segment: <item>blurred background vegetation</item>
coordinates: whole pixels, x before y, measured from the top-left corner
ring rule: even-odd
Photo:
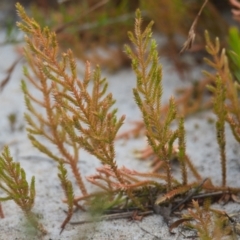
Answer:
[[[116,71],[121,68],[130,66],[130,62],[123,50],[123,45],[128,42],[127,31],[133,30],[134,18],[135,9],[140,8],[143,13],[145,24],[153,19],[155,23],[154,28],[154,32],[156,36],[161,36],[161,44],[159,44],[160,55],[164,55],[173,61],[174,65],[181,76],[193,65],[201,63],[205,46],[203,33],[206,28],[213,36],[218,36],[224,46],[228,44],[229,34],[229,26],[234,24],[231,14],[231,8],[228,0],[209,0],[200,17],[196,29],[196,39],[190,51],[188,51],[181,55],[179,53],[180,49],[187,38],[189,29],[204,1],[205,0],[135,0],[133,1],[127,0],[21,0],[19,2],[25,6],[29,14],[33,17],[43,26],[47,26],[56,31],[60,45],[63,50],[71,47],[76,57],[84,61],[89,60],[94,64],[98,64],[102,67],[111,71]],[[0,7],[0,13],[1,27],[4,28],[7,34],[5,42],[14,42],[16,30],[15,29],[15,23],[17,19],[15,12],[15,0],[1,0]],[[194,58],[195,62],[185,60],[190,53]]]

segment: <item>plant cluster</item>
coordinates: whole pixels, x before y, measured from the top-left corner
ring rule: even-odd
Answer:
[[[207,32],[205,36],[207,52],[211,55],[213,60],[206,59],[207,63],[216,70],[216,74],[206,72],[207,79],[201,89],[207,84],[213,98],[211,104],[217,117],[216,124],[216,139],[219,144],[222,181],[221,186],[214,186],[209,178],[204,180],[186,153],[184,120],[186,105],[191,104],[185,100],[170,99],[167,107],[162,106],[162,70],[159,60],[156,42],[152,38],[153,21],[147,25],[144,31],[141,30],[142,24],[141,11],[136,11],[134,33],[129,32],[128,36],[134,47],[125,46],[125,51],[131,60],[133,70],[136,75],[136,86],[133,90],[134,99],[141,112],[149,145],[155,156],[156,172],[142,173],[122,167],[118,167],[115,152],[115,140],[119,130],[123,123],[125,116],[117,117],[117,109],[113,108],[115,101],[111,93],[107,93],[108,85],[106,79],[101,77],[101,72],[99,66],[92,70],[89,62],[86,63],[84,79],[78,78],[76,63],[71,50],[61,53],[58,44],[56,34],[47,27],[42,28],[36,20],[29,18],[21,4],[16,4],[17,10],[22,22],[17,23],[18,27],[26,34],[25,38],[26,44],[24,51],[29,67],[24,69],[25,80],[21,84],[27,109],[25,116],[27,127],[28,136],[34,147],[56,162],[59,171],[58,176],[66,198],[65,202],[68,207],[67,215],[61,226],[61,232],[70,220],[75,209],[98,211],[104,213],[109,210],[137,210],[138,214],[134,213],[133,218],[139,219],[140,215],[157,212],[159,208],[166,206],[170,209],[169,215],[182,208],[191,204],[197,211],[189,210],[189,215],[184,215],[180,222],[175,223],[172,227],[187,221],[189,227],[196,229],[201,239],[211,239],[212,236],[235,235],[236,231],[228,226],[227,215],[223,213],[224,217],[215,219],[207,212],[210,208],[211,202],[222,198],[235,199],[240,189],[228,186],[226,170],[227,166],[225,130],[225,122],[229,124],[236,140],[240,142],[240,114],[238,92],[240,88],[238,82],[233,81],[225,50],[221,50],[219,40],[212,42]],[[35,194],[34,177],[29,185],[26,180],[24,171],[18,163],[14,163],[6,147],[0,159],[0,189],[7,193],[7,197],[0,200],[14,200],[21,208],[32,224],[45,233],[44,228],[35,220],[32,210]],[[83,149],[97,158],[102,165],[96,169],[96,174],[85,179],[99,188],[96,192],[89,192],[78,164],[81,160],[80,153]],[[178,160],[181,173],[181,180],[174,177],[171,168],[173,155]],[[73,189],[73,182],[68,176],[67,169],[71,170],[81,194],[77,196]],[[194,181],[189,180],[190,171],[194,177]],[[39,93],[33,94],[31,86]],[[53,152],[50,146],[54,146],[57,151]],[[174,142],[178,142],[178,148],[174,147]],[[203,103],[201,97],[197,106]],[[173,122],[178,126],[173,130]],[[96,202],[104,203],[100,207]],[[204,204],[202,209],[199,204]]]
[[[154,27],[156,31],[164,34],[168,38],[167,47],[161,49],[162,54],[167,55],[173,61],[176,68],[181,74],[186,70],[188,65],[179,56],[179,50],[181,46],[177,39],[179,35],[185,37],[187,36],[189,27],[202,3],[196,0],[192,1],[180,0],[167,1],[163,0],[157,2],[153,0],[147,1],[138,0],[132,1],[123,0],[119,1],[114,1],[77,0],[73,1],[67,1],[51,8],[51,4],[46,3],[39,9],[39,3],[31,6],[34,19],[42,26],[48,26],[57,33],[59,45],[62,49],[66,49],[70,47],[77,57],[85,61],[87,58],[93,65],[101,63],[101,67],[105,67],[113,71],[118,69],[123,66],[129,66],[130,62],[126,55],[122,53],[122,44],[130,41],[125,33],[133,28],[134,24],[134,9],[141,8],[145,18],[153,19],[155,23]],[[202,15],[202,20],[197,30],[198,34],[196,48],[204,48],[204,39],[201,37],[204,29],[208,29],[216,35],[224,36],[227,31],[227,24],[215,5],[210,0]],[[107,53],[102,56],[99,53],[100,46]],[[210,14],[216,21],[210,23],[209,18]],[[91,54],[85,49],[91,49]],[[117,31],[120,27],[123,31]],[[113,57],[116,61],[112,61]]]

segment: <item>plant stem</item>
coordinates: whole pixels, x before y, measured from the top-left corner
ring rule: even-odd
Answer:
[[[88,194],[84,183],[81,175],[79,171],[77,166],[77,162],[73,163],[75,164],[71,163],[70,164],[71,168],[75,178],[76,178],[77,183],[83,195],[86,196]]]

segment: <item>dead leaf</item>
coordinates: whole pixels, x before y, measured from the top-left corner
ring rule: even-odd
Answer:
[[[192,218],[184,218],[180,219],[172,223],[169,228],[170,234],[174,228],[176,228],[183,223],[187,221],[190,221],[194,219]]]
[[[239,203],[240,203],[240,198],[234,194],[231,194],[231,198],[234,202]]]

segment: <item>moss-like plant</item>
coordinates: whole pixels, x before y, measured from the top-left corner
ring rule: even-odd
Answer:
[[[173,143],[177,138],[179,141],[179,159],[181,167],[182,177],[182,186],[183,184],[186,192],[189,188],[187,184],[188,180],[186,165],[189,164],[191,170],[196,174],[196,170],[190,162],[185,153],[184,130],[184,122],[183,118],[179,118],[179,129],[173,131],[171,128],[173,121],[178,119],[174,98],[169,99],[169,108],[166,115],[163,113],[161,105],[162,87],[161,83],[162,77],[162,73],[161,66],[158,61],[159,61],[156,42],[151,37],[151,30],[152,22],[147,26],[143,33],[141,31],[141,18],[140,11],[136,11],[135,36],[131,33],[129,33],[129,37],[136,48],[136,51],[126,46],[125,49],[132,61],[132,67],[136,74],[137,80],[137,86],[133,90],[135,100],[142,113],[143,120],[146,128],[146,134],[149,144],[159,160],[164,162],[164,167],[166,174],[166,189],[168,193],[175,188],[173,193],[178,194],[177,185],[173,185],[173,179],[171,171],[171,159],[174,152]],[[199,178],[198,173],[196,178]],[[180,186],[180,193],[182,190]]]
[[[111,172],[110,176],[115,177],[116,181],[114,188],[110,187],[109,191],[113,192],[121,188],[136,205],[143,209],[143,205],[133,196],[130,184],[121,174],[116,164],[114,142],[116,135],[124,120],[124,115],[118,120],[116,116],[117,109],[111,109],[115,101],[111,94],[107,94],[107,85],[106,80],[101,78],[99,67],[93,73],[88,62],[86,66],[85,76],[83,80],[78,79],[76,65],[72,52],[70,50],[60,55],[58,51],[58,46],[55,34],[47,28],[41,29],[37,22],[27,16],[22,7],[18,4],[17,6],[19,14],[24,22],[17,25],[27,34],[26,41],[28,44],[25,50],[25,54],[35,76],[31,75],[25,67],[24,73],[26,77],[42,95],[44,100],[38,99],[29,91],[26,83],[22,81],[22,88],[25,96],[25,100],[28,111],[25,115],[28,125],[29,138],[35,147],[54,160],[61,164],[69,164],[83,196],[78,199],[87,198],[94,196],[87,193],[82,177],[77,165],[79,156],[79,150],[82,148],[98,158],[103,164],[109,167]],[[55,154],[50,150],[48,144],[44,144],[38,138],[41,136],[57,147],[59,153]],[[72,199],[71,191],[65,190],[66,184],[61,184],[64,188],[65,193],[69,193],[68,200]],[[46,114],[40,114],[35,108],[41,106]],[[92,91],[89,90],[89,83],[93,83]],[[72,210],[69,210],[70,217]],[[77,199],[75,205],[77,206]]]
[[[226,89],[223,84],[222,80],[217,76],[216,79],[216,87],[215,91],[213,91],[215,95],[214,102],[214,110],[218,118],[216,122],[216,126],[217,140],[220,150],[221,161],[222,175],[222,185],[226,187],[226,155],[225,150],[226,146],[225,133],[225,120],[227,115],[227,111],[225,107],[226,93]]]
[[[57,62],[58,47],[55,34],[50,32],[48,28],[41,29],[39,25],[33,20],[28,17],[21,6],[17,5],[20,15],[24,22],[24,23],[18,24],[20,28],[31,36],[32,38],[26,36],[27,47],[25,51],[25,55],[35,75],[36,76],[32,76],[25,67],[24,71],[25,76],[42,95],[42,99],[37,99],[28,89],[26,83],[22,80],[22,89],[24,93],[26,105],[29,112],[24,115],[28,124],[27,130],[29,134],[29,138],[34,146],[52,159],[59,163],[69,164],[76,179],[78,185],[83,195],[87,195],[87,191],[81,175],[78,170],[79,146],[70,138],[66,140],[67,133],[60,123],[61,119],[61,113],[57,104],[53,100],[54,85],[49,80],[49,78],[59,79],[58,82],[62,78],[66,80],[71,77],[65,73],[66,64],[69,63],[69,55],[64,55],[61,63]],[[48,149],[49,143],[57,147],[59,153],[54,153]],[[40,136],[44,137],[48,142],[48,143],[44,143],[37,140]],[[63,93],[66,92],[66,86],[60,89]],[[42,113],[36,110],[37,107],[43,109]],[[49,72],[48,68],[51,68],[53,72]],[[72,61],[71,64],[75,64]]]
[[[229,57],[230,63],[230,67],[233,74],[239,83],[240,81],[240,72],[239,68],[240,64],[240,35],[239,31],[237,27],[231,27],[229,30],[229,34],[228,39],[229,51],[228,49],[227,54]]]
[[[225,53],[225,48],[220,52],[220,45],[219,40],[217,37],[214,44],[209,37],[208,31],[205,33],[206,41],[206,49],[209,54],[213,57],[213,61],[205,59],[208,64],[216,70],[216,73],[211,73],[205,72],[208,76],[214,80],[215,86],[207,86],[213,92],[214,96],[213,102],[214,104],[214,111],[218,118],[216,123],[217,141],[219,145],[221,158],[222,178],[222,185],[225,186],[226,184],[226,171],[225,136],[225,122],[228,122],[231,128],[233,134],[236,140],[240,143],[240,131],[239,127],[240,119],[240,110],[238,94],[240,87],[238,83],[233,81],[232,75],[229,68],[228,61],[227,57]]]
[[[36,217],[32,211],[34,205],[35,197],[35,179],[36,178],[32,177],[30,185],[26,179],[26,174],[23,168],[21,168],[20,163],[14,162],[7,147],[5,147],[1,156],[0,157],[0,188],[6,195],[6,197],[1,197],[0,200],[1,201],[13,200],[21,209],[24,213],[26,217],[32,225],[46,235],[46,231],[42,225],[38,221]]]
[[[172,145],[168,146],[168,142],[172,144],[177,137],[177,133],[170,130],[170,125],[176,116],[176,110],[173,98],[169,101],[169,110],[164,122],[161,119],[161,98],[162,92],[161,81],[162,77],[161,66],[158,62],[158,56],[156,48],[156,42],[152,40],[148,57],[146,57],[147,50],[151,39],[151,28],[153,21],[149,24],[143,33],[141,33],[141,18],[139,10],[136,15],[135,36],[131,33],[129,33],[129,37],[136,47],[136,54],[128,47],[126,47],[126,51],[132,60],[132,65],[137,77],[137,87],[133,91],[134,97],[137,104],[142,112],[144,122],[147,130],[146,134],[150,145],[156,154],[158,154],[159,158],[165,161],[166,166],[168,190],[172,190],[172,185],[170,165],[170,160],[172,153]]]
[[[182,220],[185,220],[184,226],[190,229],[191,230],[196,231],[199,238],[199,239],[204,240],[215,240],[222,239],[228,236],[230,240],[231,239],[236,239],[236,235],[232,226],[231,227],[231,222],[229,218],[225,212],[223,211],[216,210],[212,209],[205,209],[200,207],[198,201],[196,201],[192,200],[193,209],[188,208],[188,213],[184,214]]]

